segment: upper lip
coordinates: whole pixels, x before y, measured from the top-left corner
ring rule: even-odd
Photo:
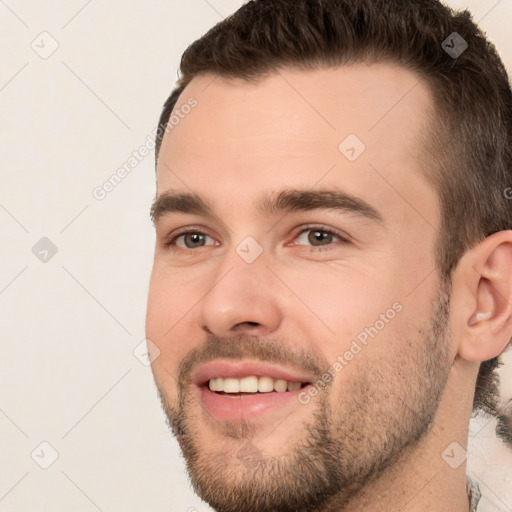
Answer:
[[[281,366],[267,363],[251,361],[242,361],[238,362],[221,360],[216,360],[200,366],[192,372],[191,379],[192,383],[199,386],[206,384],[210,379],[219,377],[228,378],[240,378],[251,376],[267,376],[276,379],[282,379],[291,382],[311,383],[314,376]]]

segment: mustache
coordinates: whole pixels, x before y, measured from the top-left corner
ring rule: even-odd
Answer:
[[[301,349],[294,348],[282,338],[264,338],[242,334],[228,338],[221,338],[214,335],[209,335],[203,345],[190,350],[180,363],[178,370],[178,385],[183,386],[189,384],[191,372],[198,366],[217,359],[230,359],[235,360],[252,359],[272,364],[277,364],[305,371],[319,378],[329,366],[327,362],[317,354]]]

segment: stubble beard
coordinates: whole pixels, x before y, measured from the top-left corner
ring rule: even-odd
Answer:
[[[297,431],[302,433],[287,443],[287,450],[282,453],[265,456],[265,438],[258,439],[258,431],[252,424],[244,422],[209,425],[222,431],[225,441],[219,448],[205,442],[198,426],[204,427],[206,413],[195,413],[202,408],[195,402],[189,386],[179,379],[177,404],[172,405],[162,389],[158,389],[164,412],[181,448],[192,484],[197,494],[219,512],[315,512],[342,511],[368,485],[399,462],[401,456],[421,440],[432,425],[451,366],[447,356],[449,343],[448,323],[449,317],[449,294],[446,286],[441,286],[433,304],[431,317],[415,339],[410,339],[386,360],[366,361],[355,368],[350,380],[345,382],[340,395],[334,400],[332,386],[304,407],[311,408],[310,419]],[[255,356],[255,349],[243,344],[232,345],[220,340],[218,347],[224,354],[233,347],[232,354]],[[318,359],[305,357],[303,368],[311,368]],[[284,422],[273,429],[272,434],[284,427]],[[209,349],[215,352],[215,339]],[[231,449],[225,449],[229,439]],[[260,356],[265,357],[261,347]],[[378,337],[371,343],[378,343]]]

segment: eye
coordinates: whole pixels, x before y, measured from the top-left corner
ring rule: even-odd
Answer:
[[[308,244],[313,247],[322,247],[330,245],[336,242],[347,242],[348,240],[340,234],[337,233],[332,230],[321,227],[308,227],[303,229],[295,239],[299,243],[293,245],[306,245]]]
[[[209,245],[213,245],[212,243],[206,244],[208,239],[215,242],[212,238],[205,234],[199,231],[188,231],[174,236],[167,244],[169,246],[176,246],[182,249],[193,249],[203,247]]]
[[[316,226],[310,226],[302,229],[294,239],[294,243],[289,245],[303,245],[322,249],[321,248],[335,244],[337,242],[343,242],[348,243],[348,239],[341,234],[327,228]],[[174,235],[164,244],[167,246],[187,250],[195,249],[218,244],[212,237],[198,230],[189,230]]]

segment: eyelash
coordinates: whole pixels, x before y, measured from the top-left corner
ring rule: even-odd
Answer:
[[[175,245],[178,238],[188,234],[199,234],[207,236],[213,239],[214,238],[199,229],[193,229],[187,228],[186,230],[176,233],[165,242],[165,247],[171,248],[174,250],[193,251],[206,247],[204,246],[196,248],[198,249],[190,248],[186,248],[178,247]],[[314,225],[304,226],[294,237],[294,240],[304,233],[310,231],[319,231],[338,238],[340,243],[349,243],[348,237],[332,229],[326,228],[322,226]],[[304,247],[308,247],[313,250],[320,251],[330,250],[337,242],[333,242],[325,246],[302,246]]]

